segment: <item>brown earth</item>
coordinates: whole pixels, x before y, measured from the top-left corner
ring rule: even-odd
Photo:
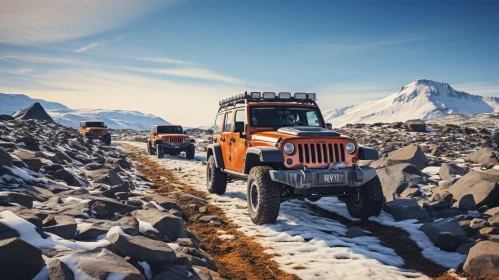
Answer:
[[[229,279],[246,279],[250,280],[273,279],[278,279],[291,280],[300,279],[296,275],[287,273],[281,270],[276,262],[272,260],[273,255],[264,252],[267,248],[263,247],[251,238],[238,231],[238,227],[231,222],[225,215],[221,209],[212,205],[208,205],[207,212],[202,214],[197,211],[187,203],[178,202],[183,211],[189,216],[189,220],[185,224],[186,228],[195,234],[202,242],[208,254],[211,255],[218,268],[218,273],[223,277]],[[192,187],[184,184],[177,179],[173,172],[160,166],[146,157],[137,153],[133,152],[130,155],[133,160],[138,162],[137,169],[143,174],[150,179],[157,188],[158,193],[170,194],[178,191],[171,183],[184,185],[183,193],[185,192],[201,198],[207,199],[207,194],[196,190]],[[221,226],[199,222],[198,218],[205,215],[214,215],[219,217],[223,222]],[[218,231],[224,231],[223,234],[227,234],[235,236],[235,240],[220,240]]]
[[[186,227],[200,238],[207,251],[213,258],[222,277],[229,279],[301,279],[295,275],[287,273],[279,269],[279,265],[272,259],[273,255],[264,252],[267,248],[263,247],[251,238],[246,236],[237,230],[238,226],[232,223],[225,215],[222,209],[209,204],[206,213],[201,214],[187,203],[180,202],[180,207],[190,217]],[[325,218],[336,220],[348,227],[358,226],[378,237],[383,245],[393,249],[405,262],[404,268],[417,271],[437,280],[453,280],[462,277],[472,280],[488,280],[493,278],[466,275],[462,273],[454,274],[448,273],[448,269],[437,264],[423,257],[421,253],[421,248],[410,238],[408,233],[402,229],[382,225],[378,223],[366,221],[351,221],[336,214],[325,210],[311,204],[306,204],[314,213]],[[208,200],[207,194],[181,182],[171,170],[166,169],[142,154],[128,151],[132,159],[140,164],[136,168],[152,181],[154,185],[158,187],[157,192],[167,195],[178,191],[172,184],[180,184],[186,187],[182,191]],[[218,226],[199,222],[198,218],[205,215],[214,215],[220,217],[224,224]],[[230,241],[220,239],[218,231],[222,231],[226,234],[235,236],[234,240]],[[296,270],[305,268],[297,265]]]

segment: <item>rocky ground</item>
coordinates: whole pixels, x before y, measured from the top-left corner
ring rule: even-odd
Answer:
[[[283,203],[278,221],[275,225],[256,226],[251,223],[247,215],[245,195],[246,182],[235,180],[229,183],[228,192],[222,196],[207,194],[204,182],[206,147],[211,140],[210,131],[194,130],[188,132],[196,141],[196,159],[169,156],[161,160],[145,154],[146,133],[128,130],[112,131],[114,145],[108,146],[87,143],[76,131],[48,121],[26,120],[0,116],[0,271],[5,279],[219,279],[366,279],[436,278],[449,279],[465,276],[474,279],[499,278],[499,172],[497,115],[489,114],[474,118],[457,117],[434,120],[427,123],[418,120],[400,123],[366,125],[362,124],[349,125],[337,130],[381,151],[381,160],[361,164],[376,167],[383,186],[386,202],[381,215],[368,221],[360,221],[349,216],[344,204],[335,198],[323,198],[316,202],[293,200]]]
[[[184,226],[189,217],[181,210],[181,205],[176,196],[163,196],[155,193],[156,186],[136,169],[128,158],[115,145],[109,146],[88,143],[74,130],[48,121],[28,120],[16,120],[3,116],[0,120],[0,269],[1,279],[222,279],[211,256],[206,253],[200,239]]]

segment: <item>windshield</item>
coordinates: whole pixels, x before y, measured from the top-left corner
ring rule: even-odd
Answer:
[[[86,122],[85,125],[87,127],[100,127],[104,128],[105,126],[103,122]]]
[[[316,108],[279,106],[277,107],[251,107],[251,127],[270,127],[277,128],[291,126],[303,126],[324,127],[323,122],[318,109]]]
[[[183,127],[177,126],[158,126],[157,129],[157,133],[160,134],[181,134],[183,133],[182,128]]]

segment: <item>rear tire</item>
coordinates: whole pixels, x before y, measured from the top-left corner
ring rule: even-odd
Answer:
[[[189,159],[194,159],[195,155],[195,147],[192,145],[190,145],[188,149],[184,152],[186,152],[186,158]]]
[[[207,172],[206,176],[207,180],[207,188],[210,193],[222,195],[226,192],[227,182],[227,174],[223,172],[218,168],[216,167],[215,160],[214,156],[210,156],[207,163]]]
[[[156,154],[158,159],[163,159],[164,157],[164,152],[162,148],[160,147],[156,147]]]
[[[279,184],[271,180],[269,171],[273,168],[266,166],[256,166],[251,169],[248,177],[247,188],[247,200],[250,217],[253,223],[259,225],[269,223],[275,223],[279,214],[280,206],[280,193]]]
[[[378,216],[381,212],[383,204],[384,199],[382,187],[381,183],[377,175],[368,182],[357,189],[357,194],[351,196],[347,198],[346,204],[349,212],[352,217],[359,218],[365,220],[372,216]]]
[[[111,143],[111,135],[109,134],[107,134],[104,139],[104,144],[106,145],[110,145]]]

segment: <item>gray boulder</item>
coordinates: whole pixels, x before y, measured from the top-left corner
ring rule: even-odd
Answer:
[[[418,204],[416,199],[398,199],[388,202],[383,205],[384,210],[389,213],[398,221],[410,219],[423,219],[429,217],[431,214]]]
[[[389,167],[383,168],[377,171],[377,174],[380,180],[382,185],[383,191],[386,201],[391,201],[398,197],[408,188],[413,187],[417,187],[418,184],[424,184],[424,180],[421,176],[421,172],[414,166],[408,163],[402,163]]]
[[[420,228],[436,246],[444,250],[449,251],[454,251],[460,246],[471,241],[467,239],[467,234],[465,230],[460,226],[458,219],[452,217],[450,218],[445,218],[440,220],[425,224]]]
[[[75,236],[77,228],[77,225],[75,221],[72,217],[68,216],[57,216],[54,218],[57,224],[50,226],[44,227],[44,231],[47,232],[54,234],[62,238],[67,239],[73,239]]]
[[[73,238],[76,240],[94,240],[98,237],[107,233],[109,229],[105,227],[95,226],[96,225],[91,225],[80,230],[76,236]]]
[[[145,278],[136,267],[130,264],[123,258],[106,249],[99,248],[92,250],[77,253],[59,258],[62,263],[71,262],[71,266],[75,269],[84,273],[91,279],[106,279],[110,274],[114,274],[122,276],[120,279],[133,280],[145,280]],[[71,277],[68,275],[63,271],[65,277]]]
[[[27,208],[32,208],[34,199],[32,196],[14,192],[0,192],[0,205],[9,206],[13,203],[14,203],[18,204]]]
[[[419,119],[414,119],[416,120],[409,120],[404,123],[404,126],[408,129],[412,131],[419,132],[426,132],[426,125],[424,121]]]
[[[74,280],[75,276],[71,269],[64,263],[62,262],[58,259],[53,259],[48,263],[49,271],[49,279]]]
[[[412,144],[407,146],[389,153],[388,156],[374,162],[370,165],[376,168],[380,167],[391,166],[402,163],[409,163],[415,166],[420,170],[421,170],[428,166],[429,160],[418,145]]]
[[[462,210],[476,210],[476,202],[475,202],[473,194],[467,194],[460,198],[458,205],[458,208]]]
[[[11,167],[13,164],[13,159],[11,155],[6,151],[2,148],[0,148],[0,166],[5,165]]]
[[[439,176],[440,176],[442,180],[447,180],[451,179],[456,175],[464,175],[466,174],[466,170],[454,164],[444,163],[443,163],[439,171]]]
[[[167,213],[160,211],[156,209],[150,209],[146,210],[138,210],[131,213],[137,219],[149,223],[156,229],[168,238],[169,241],[174,241],[179,238],[184,236],[184,223],[183,219]]]
[[[159,263],[172,263],[176,258],[175,251],[165,243],[160,241],[156,241],[142,236],[127,236],[116,233],[106,238],[111,244],[108,248],[124,257],[127,256],[139,261],[145,261],[150,264]]]
[[[135,210],[136,210],[136,208],[132,206],[123,204],[121,203],[117,200],[111,198],[103,197],[90,196],[86,198],[91,200],[90,201],[88,205],[91,207],[94,203],[98,202],[104,205],[106,211],[110,214],[119,213],[123,215],[130,213]]]
[[[17,279],[21,280],[26,279],[31,279],[38,274],[45,265],[41,250],[35,247],[21,239],[17,237],[3,240],[0,240],[0,270],[2,279],[10,279],[14,280]]]
[[[470,249],[468,256],[463,266],[463,270],[467,273],[474,275],[478,275],[490,277],[499,277],[499,243],[495,242],[487,241],[483,241],[478,243]]]
[[[97,219],[87,219],[86,222],[94,224],[96,226],[103,228],[109,229],[116,226],[120,227],[123,231],[124,233],[129,235],[134,236],[139,234],[139,225],[138,220],[131,216],[125,216],[120,219],[116,221],[105,220]]]
[[[94,171],[88,173],[87,178],[94,181],[96,183],[101,183],[106,184],[111,186],[124,184],[123,183],[123,181],[116,171],[112,170],[102,169]]]
[[[487,205],[489,208],[499,206],[499,170],[491,170],[482,172],[472,171],[468,173],[451,186],[448,190],[454,197],[454,199],[459,201],[464,195],[472,194],[478,208]]]
[[[0,223],[0,240],[8,239],[11,238],[18,237],[20,236],[18,232],[15,230],[7,226],[2,223]]]
[[[497,152],[495,152],[488,148],[483,148],[479,150],[469,154],[466,158],[467,161],[474,163],[488,166],[493,165],[499,164],[498,156]]]
[[[60,169],[54,172],[54,177],[57,179],[62,180],[68,184],[70,186],[74,186],[79,187],[84,185],[73,175],[73,174],[68,171],[64,169]]]

